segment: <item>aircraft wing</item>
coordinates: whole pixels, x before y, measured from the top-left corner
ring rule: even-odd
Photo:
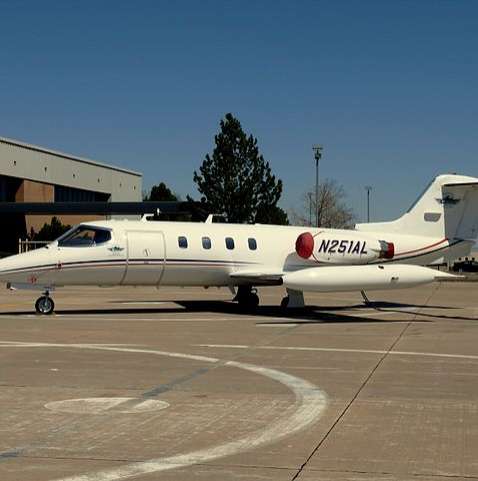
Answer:
[[[261,269],[256,271],[250,270],[242,270],[234,272],[230,274],[231,279],[247,282],[256,285],[282,285],[282,278],[284,274],[282,271],[265,269]]]

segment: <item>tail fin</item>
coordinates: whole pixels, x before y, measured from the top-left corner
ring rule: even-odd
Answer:
[[[395,221],[378,223],[357,224],[356,229],[362,231],[375,231],[415,235],[474,241],[478,236],[478,178],[456,175],[439,175],[429,184],[423,193],[405,214]]]

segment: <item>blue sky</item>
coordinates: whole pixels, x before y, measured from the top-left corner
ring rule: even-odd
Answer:
[[[365,216],[365,184],[373,185],[371,217],[378,220],[399,216],[434,175],[444,172],[457,172],[478,176],[478,1],[281,1],[137,1],[47,1],[0,2],[2,23],[0,34],[0,136],[10,137],[138,170],[144,173],[145,187],[163,180],[177,193],[197,196],[191,174],[212,149],[220,118],[228,111],[239,117],[245,130],[258,137],[260,149],[285,186],[281,205],[287,209],[300,206],[300,196],[314,181],[313,143],[325,144],[320,176],[334,178],[344,186],[359,221]]]

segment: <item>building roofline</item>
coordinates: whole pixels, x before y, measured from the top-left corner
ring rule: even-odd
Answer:
[[[7,144],[21,147],[26,149],[51,155],[91,165],[121,172],[140,177],[142,177],[141,173],[123,168],[81,157],[76,156],[69,154],[22,142],[17,140],[4,137],[0,137],[0,143],[4,143]]]

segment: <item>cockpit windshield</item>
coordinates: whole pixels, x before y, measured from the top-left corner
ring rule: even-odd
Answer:
[[[59,238],[57,242],[59,247],[87,247],[96,246],[108,242],[111,238],[111,232],[108,230],[90,226],[81,225],[69,231]]]

